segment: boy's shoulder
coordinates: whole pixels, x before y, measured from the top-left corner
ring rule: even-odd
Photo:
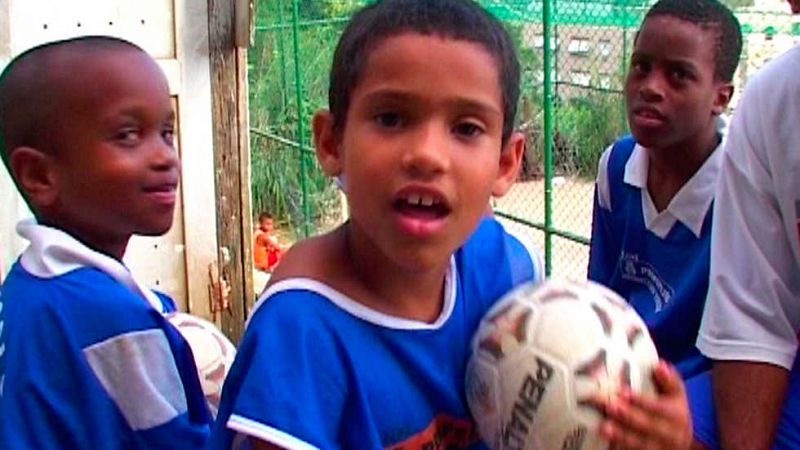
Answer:
[[[343,257],[334,249],[332,233],[312,237],[299,241],[290,247],[283,256],[280,263],[271,274],[268,287],[283,280],[295,278],[310,278],[328,282],[329,275],[328,270],[332,264],[336,264]]]
[[[611,202],[610,193],[612,184],[620,184],[625,177],[626,165],[633,154],[636,147],[637,143],[632,135],[628,134],[619,138],[605,149],[601,155],[598,161],[596,180],[597,194],[597,201],[599,206],[604,209],[610,209]]]
[[[609,158],[609,162],[612,157],[616,160],[621,160],[626,161],[631,155],[637,145],[637,142],[631,134],[627,134],[620,137],[610,145],[606,149],[601,157]]]
[[[748,82],[745,91],[748,92],[756,92],[769,98],[774,96],[785,97],[787,91],[796,92],[800,89],[800,84],[796,77],[787,77],[785,73],[796,73],[800,68],[800,44],[796,46],[778,56],[765,65],[762,69],[755,73]]]
[[[130,304],[146,304],[143,300],[124,285],[102,270],[91,266],[80,267],[59,275],[50,277],[42,277],[34,274],[25,269],[18,260],[12,268],[6,280],[2,286],[3,295],[6,301],[13,301],[18,297],[23,297],[26,305],[38,308],[48,304],[56,305],[63,303],[67,306],[81,309],[94,307],[115,306],[125,307]],[[160,299],[168,299],[162,294],[157,294]]]
[[[10,327],[13,322],[15,328],[24,329],[26,323],[38,327],[46,326],[63,330],[77,339],[78,344],[86,345],[100,341],[111,336],[139,329],[152,328],[156,323],[152,317],[153,310],[145,300],[101,270],[93,267],[82,267],[58,276],[46,278],[30,274],[18,261],[12,268],[2,287],[2,298],[5,320]],[[158,296],[167,304],[171,304],[171,300]]]

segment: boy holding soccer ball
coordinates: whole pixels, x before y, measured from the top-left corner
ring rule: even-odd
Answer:
[[[131,235],[161,235],[171,227],[180,171],[173,140],[174,114],[165,77],[154,60],[136,45],[111,37],[84,37],[42,45],[15,58],[0,76],[0,156],[37,219],[19,223],[18,234],[32,242],[13,266],[0,291],[0,448],[17,450],[68,449],[202,449],[207,441],[211,421],[190,348],[164,315],[175,310],[173,301],[142,286],[121,262]]]
[[[466,363],[470,354],[469,341],[485,311],[504,293],[521,282],[542,279],[544,272],[539,255],[484,215],[491,195],[504,195],[517,176],[523,148],[523,135],[512,130],[519,91],[519,67],[512,41],[500,23],[470,0],[383,0],[356,13],[340,39],[334,57],[329,94],[330,111],[320,111],[312,119],[318,163],[328,175],[339,177],[350,207],[350,219],[333,232],[297,243],[285,256],[253,312],[223,392],[223,399],[210,448],[229,449],[246,439],[256,448],[360,448],[465,448],[479,443],[464,395]]]
[[[313,119],[316,153],[323,171],[340,179],[350,207],[350,219],[333,232],[301,242],[288,252],[253,311],[224,391],[219,415],[210,439],[212,449],[264,448],[481,448],[465,399],[465,370],[470,353],[469,342],[484,314],[500,296],[521,282],[542,279],[543,270],[538,255],[484,214],[490,197],[504,195],[516,177],[523,149],[523,135],[512,131],[519,91],[519,66],[511,39],[499,22],[470,0],[382,0],[356,12],[339,41],[334,57],[329,94],[330,111],[319,111]],[[683,425],[669,420],[672,432]]]
[[[712,213],[714,190],[723,157],[724,124],[720,118],[733,94],[732,79],[743,47],[739,23],[731,11],[717,0],[661,0],[648,11],[637,35],[625,84],[625,99],[632,136],[621,138],[602,154],[598,169],[588,278],[609,286],[628,301],[645,320],[661,357],[674,364],[691,389],[708,377],[709,362],[695,346],[708,288]]]

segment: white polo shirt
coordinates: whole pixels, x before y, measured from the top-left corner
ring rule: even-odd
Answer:
[[[698,340],[698,348],[711,359],[759,361],[791,368],[797,347],[797,334],[800,329],[800,47],[795,47],[769,64],[750,81],[738,107],[729,130],[714,207],[711,259],[710,289]]]

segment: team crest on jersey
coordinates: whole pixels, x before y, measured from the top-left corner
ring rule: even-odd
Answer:
[[[626,280],[644,285],[649,290],[653,297],[654,305],[654,309],[656,313],[660,312],[670,301],[674,294],[674,289],[662,278],[653,265],[646,261],[640,259],[639,255],[625,252],[623,252],[620,258],[621,274],[622,278]]]

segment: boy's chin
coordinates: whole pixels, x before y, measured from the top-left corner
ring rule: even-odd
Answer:
[[[663,137],[652,132],[647,132],[633,129],[631,133],[633,137],[637,144],[645,148],[654,150],[663,147],[666,139]]]
[[[142,236],[153,237],[160,236],[166,233],[171,229],[172,225],[172,219],[165,223],[149,224],[144,227],[140,227],[134,234]]]

